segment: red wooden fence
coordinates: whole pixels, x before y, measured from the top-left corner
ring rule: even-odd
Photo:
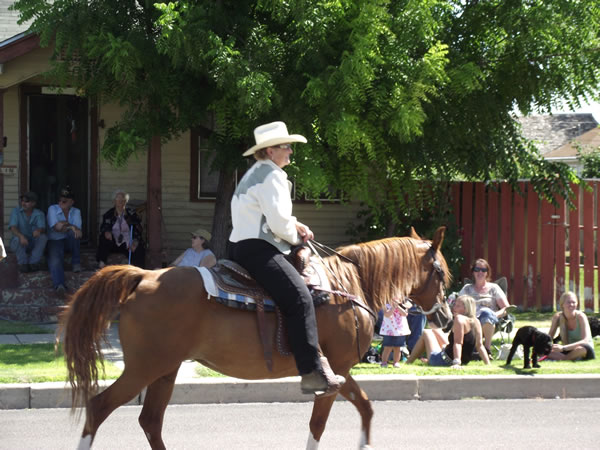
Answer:
[[[507,276],[509,284],[509,301],[526,309],[549,310],[556,309],[560,295],[567,289],[575,291],[579,297],[581,306],[593,311],[599,311],[598,258],[600,251],[599,226],[600,208],[600,180],[586,180],[588,188],[573,184],[575,208],[569,208],[564,199],[557,198],[558,206],[541,199],[527,181],[519,183],[520,192],[506,183],[483,183],[463,182],[453,184],[451,189],[452,199],[459,229],[462,235],[462,251],[464,262],[461,268],[461,278],[470,276],[469,267],[476,258],[486,258],[493,269],[493,278]]]

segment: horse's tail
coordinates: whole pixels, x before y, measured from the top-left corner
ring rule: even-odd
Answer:
[[[72,389],[72,408],[86,404],[91,395],[98,390],[98,361],[104,371],[104,362],[101,350],[101,342],[106,340],[105,331],[116,313],[119,305],[125,302],[128,296],[133,292],[144,277],[145,270],[132,266],[108,266],[92,276],[73,296],[61,317],[60,331],[64,331],[64,339],[63,344],[68,373],[68,379]]]

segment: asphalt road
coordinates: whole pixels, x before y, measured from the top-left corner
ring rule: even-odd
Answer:
[[[470,400],[448,401],[403,401],[373,402],[375,414],[373,422],[372,446],[377,449],[541,449],[546,450],[570,448],[581,450],[600,448],[600,399],[558,399],[554,400]],[[167,408],[163,436],[168,449],[306,449],[311,403],[252,403],[244,404],[177,405]],[[78,443],[83,421],[75,424],[67,409],[41,409],[37,410],[0,410],[0,449],[75,449]],[[137,420],[141,406],[119,407],[99,429],[93,449],[149,449]],[[360,435],[360,419],[354,407],[347,402],[336,402],[333,409],[319,449],[357,449]]]

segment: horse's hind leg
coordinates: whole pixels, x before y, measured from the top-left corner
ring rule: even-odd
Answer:
[[[89,400],[86,409],[86,421],[78,449],[89,449],[99,427],[108,416],[117,408],[134,398],[147,384],[149,380],[140,378],[129,372],[126,369],[117,380],[105,390]]]
[[[158,379],[148,386],[142,410],[138,420],[147,438],[152,449],[164,449],[166,448],[162,439],[162,429],[165,410],[171,397],[179,367],[179,365],[174,371]]]
[[[362,425],[361,438],[359,447],[362,449],[366,449],[370,448],[370,426],[373,415],[373,411],[371,403],[366,394],[360,387],[352,377],[348,375],[345,383],[340,391],[341,394],[357,408],[361,417]]]

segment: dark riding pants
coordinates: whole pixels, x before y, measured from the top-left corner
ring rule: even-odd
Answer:
[[[318,350],[318,337],[313,300],[303,279],[282,253],[269,243],[261,239],[249,239],[235,243],[231,243],[231,259],[243,266],[271,297],[281,311],[284,318],[287,329],[290,348],[295,358],[298,370],[301,375],[309,373],[320,366]]]

